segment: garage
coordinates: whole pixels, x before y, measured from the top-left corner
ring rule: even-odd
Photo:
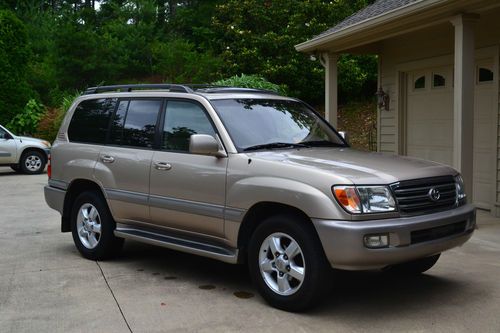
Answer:
[[[407,97],[406,114],[406,154],[410,156],[431,160],[452,166],[453,161],[453,68],[451,65],[408,72],[406,76]],[[494,81],[493,60],[486,59],[477,61],[476,66],[476,71],[474,114],[474,143],[473,200],[478,207],[491,210],[495,197],[496,145],[496,91]]]

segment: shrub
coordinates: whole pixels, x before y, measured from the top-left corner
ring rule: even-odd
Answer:
[[[66,93],[60,97],[59,107],[53,108],[48,108],[38,124],[37,132],[37,136],[46,140],[53,142],[57,135],[60,126],[63,120],[66,113],[71,106],[73,101],[81,94],[77,92],[72,94],[70,93]]]
[[[236,75],[229,78],[220,80],[212,83],[216,85],[226,86],[248,88],[261,89],[270,90],[283,95],[287,95],[287,87],[283,85],[279,85],[272,83],[268,81],[264,78],[260,76],[256,75],[249,75],[241,74],[241,76]]]
[[[16,115],[7,125],[10,130],[19,135],[34,135],[39,123],[45,112],[45,107],[34,99],[30,99],[21,112]]]

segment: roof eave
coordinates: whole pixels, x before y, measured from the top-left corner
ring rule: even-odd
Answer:
[[[403,17],[417,13],[450,1],[451,0],[429,0],[410,4],[369,19],[360,22],[335,32],[318,36],[312,39],[299,44],[295,45],[295,49],[300,52],[308,53],[313,52],[325,44],[347,39],[351,36],[365,31],[370,30],[388,23],[393,23]],[[405,24],[401,21],[401,25]]]

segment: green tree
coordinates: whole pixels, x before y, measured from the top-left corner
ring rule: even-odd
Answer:
[[[333,1],[311,0],[306,1],[294,0],[264,1],[258,0],[230,0],[222,4],[218,4],[213,20],[213,26],[216,38],[217,52],[226,61],[228,74],[232,75],[241,73],[258,74],[263,76],[272,82],[287,85],[291,95],[300,97],[314,104],[319,104],[323,103],[324,83],[324,71],[318,61],[311,61],[308,56],[297,52],[294,46],[328,29],[344,18],[365,5],[367,1],[361,0],[341,0]],[[351,69],[356,71],[363,62],[349,60],[345,66],[341,64],[341,76],[345,77],[347,84]],[[341,86],[340,97],[352,88],[348,86]],[[361,78],[362,83],[357,84],[363,87],[365,78]],[[367,67],[372,70],[371,65]]]
[[[25,26],[12,12],[5,10],[0,10],[0,123],[6,124],[11,119],[18,113],[20,113],[32,94],[32,92],[27,83],[28,61],[30,57],[30,53],[27,43],[27,35]]]

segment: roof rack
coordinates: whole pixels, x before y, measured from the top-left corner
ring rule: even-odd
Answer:
[[[205,93],[258,93],[265,94],[278,95],[280,94],[274,91],[262,89],[248,88],[233,87],[221,86],[213,86],[211,87],[196,89],[196,91],[197,91]]]
[[[209,93],[259,93],[264,94],[279,95],[278,93],[270,90],[249,88],[231,87],[206,84],[190,84],[186,85],[174,84],[130,84],[128,85],[119,85],[99,86],[87,88],[83,94],[85,95],[106,92],[130,92],[135,90],[154,89],[163,89],[168,90],[171,92],[192,93],[196,92]]]
[[[87,88],[83,95],[94,94],[104,92],[118,91],[119,92],[130,92],[134,90],[155,89],[164,89],[168,90],[172,92],[193,93],[193,89],[185,85],[173,84],[132,84],[128,85],[118,85],[100,86]]]

